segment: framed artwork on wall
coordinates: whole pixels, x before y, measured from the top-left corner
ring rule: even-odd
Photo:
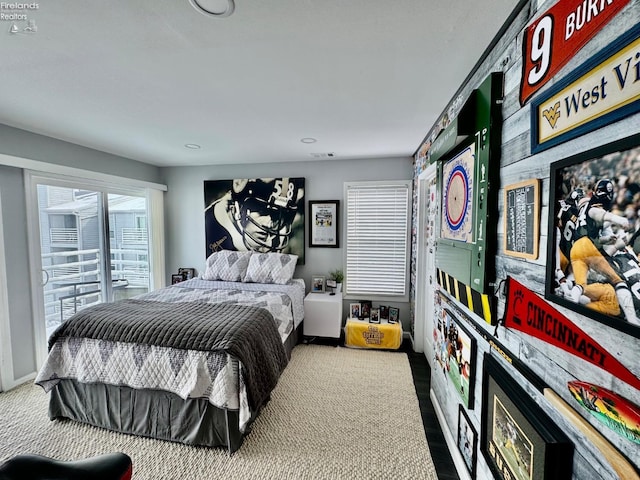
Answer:
[[[457,446],[462,456],[468,471],[472,479],[476,479],[476,471],[477,433],[471,422],[469,417],[466,411],[462,405],[459,405],[457,440]]]
[[[204,181],[205,212],[205,224],[206,257],[219,250],[274,252],[298,255],[298,265],[304,265],[305,233],[305,178],[279,177]]]
[[[483,403],[481,427],[481,450],[494,477],[501,480],[529,480],[533,479],[546,480],[571,478],[573,458],[573,445],[559,427],[546,415],[542,409],[515,381],[491,354],[485,354],[483,366]]]
[[[637,257],[640,252],[640,218],[638,214],[640,207],[640,134],[575,155],[552,164],[550,175],[550,217],[556,220],[549,223],[545,298],[636,337],[640,337],[640,262]]]
[[[330,201],[309,201],[309,247],[330,247],[335,248],[339,247],[339,200],[332,200]]]
[[[504,192],[504,242],[503,246],[506,255],[523,258],[538,259],[540,212],[540,179],[531,179],[514,184],[506,186]]]
[[[445,366],[450,380],[454,388],[460,396],[464,406],[468,409],[473,409],[474,405],[474,392],[476,361],[476,340],[462,324],[455,314],[451,309],[445,307],[444,310],[443,336],[446,340],[446,349]]]

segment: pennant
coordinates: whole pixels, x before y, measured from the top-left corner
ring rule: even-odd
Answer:
[[[636,376],[603,347],[566,317],[552,307],[545,301],[537,295],[509,276],[507,282],[507,304],[505,308],[504,321],[504,327],[521,331],[566,351],[588,362],[601,368],[632,386],[640,390],[640,379]]]

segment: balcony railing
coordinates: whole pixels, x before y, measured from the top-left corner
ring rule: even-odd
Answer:
[[[50,242],[52,245],[57,244],[78,244],[78,228],[50,228],[49,232],[50,238]]]
[[[45,314],[48,335],[63,321],[79,310],[104,301],[99,286],[104,277],[101,267],[100,249],[88,249],[49,253],[41,256],[46,279],[44,292]],[[147,255],[147,250],[128,249],[112,249],[111,267],[112,287],[120,292],[117,298],[124,298],[146,292],[149,288],[149,266],[147,261],[126,258],[137,258],[141,255]]]
[[[123,245],[129,245],[136,244],[134,245],[144,244],[148,244],[147,228],[123,228],[121,232],[121,239]]]

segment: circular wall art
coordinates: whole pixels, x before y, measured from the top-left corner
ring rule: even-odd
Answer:
[[[473,211],[474,159],[474,145],[471,145],[455,157],[443,165],[443,207],[441,229],[441,237],[468,243],[473,241],[472,223]]]

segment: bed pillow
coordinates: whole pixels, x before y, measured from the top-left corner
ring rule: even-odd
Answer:
[[[212,253],[207,259],[205,273],[201,276],[205,280],[219,280],[233,282],[239,282],[243,280],[247,270],[252,252],[246,252],[224,250]]]
[[[250,259],[246,274],[243,280],[245,282],[275,284],[286,284],[292,279],[296,265],[298,256],[297,255],[276,253],[271,252],[269,253],[253,253]]]

